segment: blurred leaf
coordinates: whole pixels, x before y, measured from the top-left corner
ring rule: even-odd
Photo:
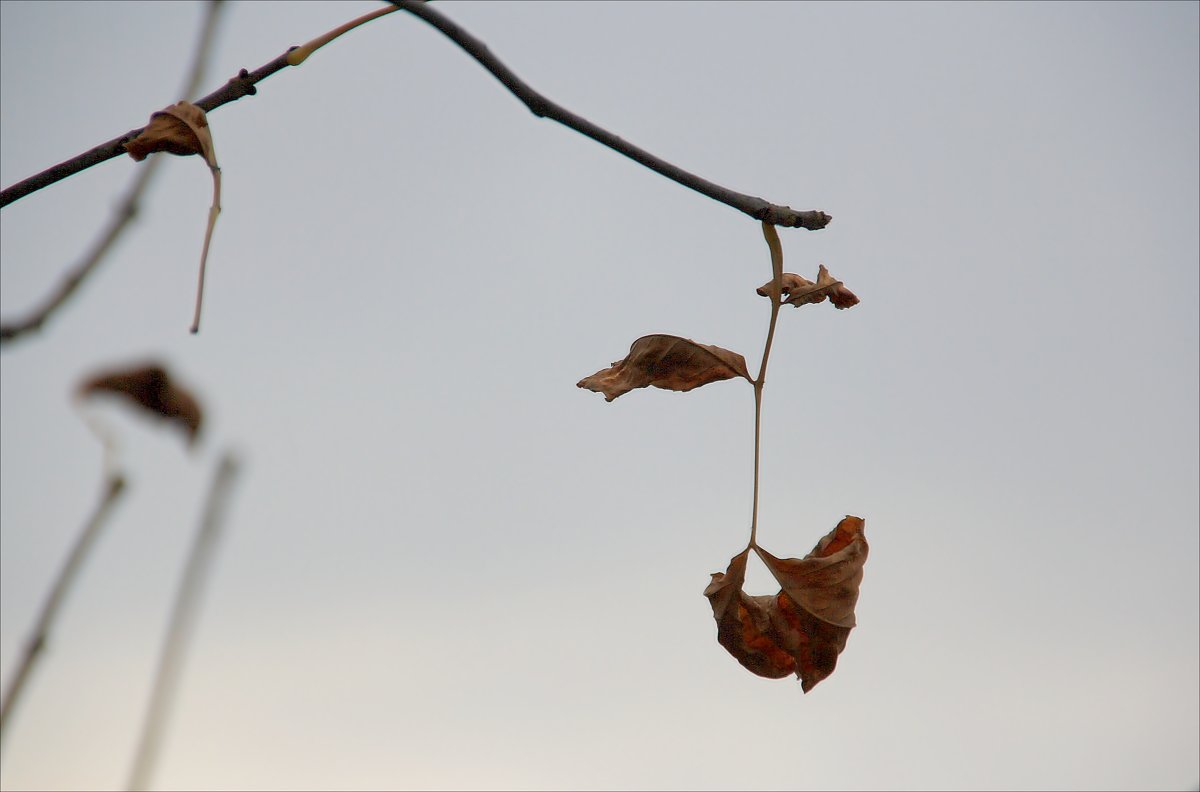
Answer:
[[[119,370],[101,374],[83,382],[78,389],[83,396],[90,396],[107,392],[121,395],[161,418],[177,423],[184,429],[190,443],[195,441],[202,422],[202,411],[196,399],[186,390],[173,383],[165,368],[156,363],[127,370]]]
[[[712,382],[738,377],[750,380],[744,356],[720,347],[700,344],[677,336],[654,334],[637,339],[624,359],[578,382],[576,386],[603,393],[609,402],[629,391],[651,385],[660,388],[684,392]]]
[[[751,596],[742,591],[749,548],[732,559],[725,573],[714,573],[704,593],[709,599],[718,628],[718,642],[752,673],[769,678],[779,678],[795,673],[805,693],[831,674],[855,621],[854,611],[868,551],[862,518],[847,516],[803,559],[779,559],[759,547],[754,549],[783,588],[777,595]]]

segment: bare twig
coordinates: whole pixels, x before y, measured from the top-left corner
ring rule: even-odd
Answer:
[[[205,505],[202,519],[197,532],[178,588],[160,658],[128,786],[132,790],[143,790],[147,788],[154,769],[171,704],[195,622],[196,612],[221,528],[230,491],[237,472],[237,462],[232,453],[227,452],[219,462]]]
[[[66,596],[77,575],[82,564],[104,525],[116,502],[126,486],[125,478],[118,472],[112,472],[107,478],[99,503],[77,538],[44,603],[32,633],[26,644],[19,664],[0,702],[0,741],[7,732],[7,725],[17,702],[25,688],[31,672],[46,646],[51,628]]]
[[[96,268],[106,254],[137,214],[141,197],[155,172],[161,158],[155,157],[136,173],[107,227],[84,258],[59,284],[57,289],[33,312],[25,320],[0,323],[0,343],[9,341],[25,333],[39,330],[51,315],[73,295],[81,284]],[[203,78],[222,0],[213,0],[209,4],[191,68],[185,84],[184,95],[192,95]],[[45,186],[89,166],[81,166],[41,185]],[[17,188],[64,166],[60,165],[21,183]],[[82,160],[97,151],[99,147],[76,159]],[[123,146],[119,146],[118,154],[124,152]],[[35,185],[29,191],[41,188]],[[17,194],[11,201],[22,196]]]
[[[392,4],[420,18],[447,36],[483,66],[538,117],[550,118],[628,157],[638,163],[682,185],[772,225],[820,230],[832,220],[831,216],[820,211],[798,211],[723,187],[681,169],[635,146],[586,119],[574,114],[535,91],[520,79],[488,49],[486,45],[429,5],[413,0],[390,0]]]

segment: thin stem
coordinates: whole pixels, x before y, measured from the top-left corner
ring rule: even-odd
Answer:
[[[228,451],[220,461],[206,500],[203,516],[192,545],[177,592],[159,661],[128,786],[132,790],[147,789],[153,772],[170,707],[194,626],[197,607],[209,569],[222,524],[229,493],[237,471],[237,461]]]
[[[47,596],[31,635],[26,644],[19,665],[0,702],[0,742],[7,731],[7,724],[35,665],[45,648],[52,627],[66,596],[75,580],[84,560],[95,542],[126,485],[125,478],[118,472],[113,472],[107,479],[99,502],[77,538]]]
[[[375,10],[340,26],[310,41],[304,45],[290,50],[288,54],[288,64],[294,66],[298,66],[319,48],[327,44],[352,29],[376,18],[398,10],[395,6]]]
[[[198,334],[201,315],[206,272],[206,265],[211,240],[216,220],[221,210],[220,203],[220,180],[221,172],[219,167],[212,166],[210,169],[213,177],[213,201],[210,207],[207,226],[202,249],[198,277],[198,283],[193,321],[189,333]]]
[[[772,271],[772,287],[770,291],[770,317],[768,330],[758,375],[752,382],[754,390],[755,406],[754,447],[754,469],[752,519],[749,546],[756,548],[760,482],[761,425],[762,400],[767,365],[773,342],[781,302],[783,262],[782,248],[777,232],[772,224],[763,220],[762,229],[770,251]]]
[[[491,73],[535,115],[556,121],[618,152],[640,164],[680,184],[765,222],[787,227],[801,227],[811,230],[823,229],[831,220],[831,216],[819,211],[796,211],[789,207],[772,204],[763,199],[734,191],[690,173],[635,146],[586,119],[574,114],[532,89],[495,56],[484,43],[427,4],[413,0],[389,0],[396,6],[420,18],[447,36]]]

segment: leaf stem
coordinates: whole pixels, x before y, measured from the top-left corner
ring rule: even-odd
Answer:
[[[760,482],[761,428],[762,399],[767,365],[772,346],[781,303],[782,285],[783,257],[781,243],[773,224],[763,220],[762,230],[770,251],[772,274],[772,286],[770,290],[770,314],[769,325],[758,375],[752,382],[755,401],[753,501],[749,547],[756,547]]]
[[[316,38],[297,48],[290,50],[287,56],[287,63],[292,66],[298,66],[314,52],[321,47],[347,32],[360,25],[386,14],[399,10],[395,5],[376,10],[344,24]]]

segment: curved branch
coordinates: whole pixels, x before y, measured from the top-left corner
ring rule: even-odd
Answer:
[[[762,221],[778,226],[820,230],[832,220],[831,216],[821,211],[799,211],[726,188],[688,172],[645,151],[553,102],[531,88],[489,51],[486,45],[421,0],[390,0],[393,5],[420,18],[446,35],[491,73],[538,117],[550,118],[628,157],[638,163],[686,187],[732,207]],[[94,165],[125,153],[124,143],[141,133],[142,128],[138,128],[0,191],[0,208],[31,193]],[[297,47],[291,49],[252,72],[243,70],[218,90],[194,102],[206,112],[256,92],[255,84],[289,65],[289,56]]]
[[[420,18],[443,33],[489,71],[535,115],[556,121],[610,148],[644,166],[686,187],[772,225],[820,230],[833,219],[822,211],[798,211],[786,206],[772,204],[761,198],[737,192],[694,175],[637,147],[586,119],[574,114],[535,91],[492,54],[485,44],[425,3],[408,0],[390,0],[392,4]]]

